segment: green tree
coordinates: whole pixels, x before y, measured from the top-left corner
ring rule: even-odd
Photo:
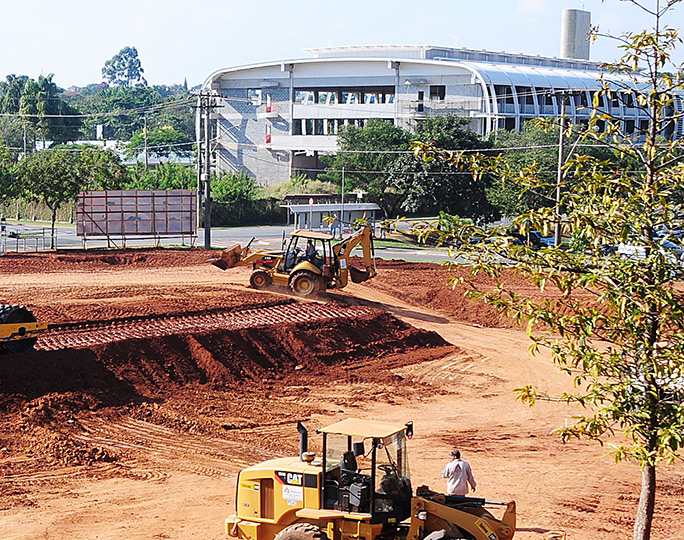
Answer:
[[[541,125],[537,122],[531,121],[525,123],[522,131],[499,131],[495,138],[495,148],[501,149],[504,158],[511,169],[517,171],[526,169],[543,179],[548,187],[542,191],[525,189],[513,182],[492,182],[487,189],[487,197],[491,204],[495,206],[503,216],[513,217],[533,208],[541,206],[553,206],[555,202],[555,181],[558,169],[558,155],[559,129],[557,125]],[[616,157],[611,149],[603,145],[593,145],[582,136],[583,126],[572,126],[567,130],[566,147],[566,155],[571,156],[577,153],[595,157],[602,160],[613,160],[625,167],[635,164],[626,156]]]
[[[154,168],[146,169],[143,163],[138,163],[128,168],[128,179],[125,189],[155,190],[158,189],[166,190],[171,189],[195,189],[197,182],[197,175],[194,167],[176,163],[166,162]]]
[[[70,103],[88,116],[84,120],[84,131],[87,137],[96,138],[96,126],[100,124],[105,126],[105,134],[107,138],[127,140],[143,130],[146,122],[149,130],[162,126],[170,126],[176,131],[185,135],[190,140],[194,140],[194,98],[180,86],[169,87],[165,86],[143,87],[138,86],[133,88],[122,87],[102,88],[93,93],[85,89],[79,89],[69,97]]]
[[[238,203],[242,204],[255,200],[257,191],[255,179],[245,174],[221,174],[212,179],[212,199],[219,203],[234,204]]]
[[[16,153],[3,146],[0,146],[0,202],[4,203],[18,196],[21,192],[20,185],[16,178],[15,172],[16,160]]]
[[[80,191],[88,189],[105,189],[118,186],[121,179],[116,176],[124,174],[117,156],[111,152],[92,148],[68,148],[46,150],[26,155],[17,165],[16,174],[22,188],[22,197],[32,201],[39,201],[45,204],[51,212],[51,247],[54,247],[56,215],[58,211],[64,203],[74,201]]]
[[[147,149],[148,153],[154,155],[167,157],[172,155],[183,156],[187,156],[191,154],[194,141],[184,133],[177,131],[172,126],[160,126],[148,131],[146,138],[144,131],[134,134],[127,146],[127,154],[130,156],[136,156]]]
[[[8,116],[0,127],[0,137],[17,148],[23,144],[35,141],[36,135],[44,140],[59,143],[76,140],[80,135],[81,119],[78,111],[69,105],[63,98],[63,92],[52,80],[53,75],[42,76],[36,81],[25,76],[9,75],[0,85],[0,112],[17,117]]]
[[[427,162],[418,160],[412,155],[400,154],[391,166],[391,184],[401,194],[401,207],[407,211],[425,215],[445,212],[486,222],[499,217],[497,210],[487,199],[487,190],[491,182],[489,177],[476,181],[470,173],[456,170],[446,163],[438,160]],[[429,118],[419,124],[414,135],[414,139],[430,141],[437,147],[458,150],[468,150],[485,149],[491,145],[467,128],[468,120],[452,115],[440,116],[442,117]]]
[[[368,193],[368,198],[378,203],[387,217],[393,215],[401,201],[401,194],[392,187],[390,170],[397,157],[396,151],[406,151],[412,139],[411,133],[384,120],[370,119],[365,127],[348,126],[341,130],[338,137],[338,144],[341,151],[325,160],[329,168],[328,173],[319,176],[323,181],[331,181],[341,186],[343,168],[345,172],[345,191],[362,189]]]
[[[518,389],[519,397],[531,405],[541,399],[556,399],[580,406],[573,421],[555,431],[565,441],[582,437],[602,443],[621,431],[624,438],[612,446],[615,460],[634,460],[642,470],[641,491],[634,526],[634,540],[649,539],[655,506],[657,466],[681,459],[679,451],[684,443],[684,303],[680,283],[684,277],[684,267],[659,230],[684,228],[684,207],[680,196],[684,189],[683,140],[663,139],[683,118],[676,104],[684,89],[682,79],[662,71],[670,64],[672,51],[680,41],[678,31],[661,25],[663,16],[682,0],[670,0],[653,12],[635,0],[630,2],[655,16],[655,30],[621,36],[624,55],[618,64],[607,66],[612,82],[603,81],[603,90],[595,96],[589,129],[583,132],[580,141],[606,146],[615,153],[612,161],[578,153],[568,162],[562,189],[566,232],[573,231],[575,250],[505,247],[505,238],[473,227],[462,227],[459,236],[478,234],[489,237],[488,242],[477,247],[464,243],[459,255],[470,260],[473,273],[484,272],[497,279],[495,290],[480,290],[471,282],[471,294],[527,324],[534,351],[547,346],[558,369],[572,377],[575,389],[554,397],[530,387]],[[484,157],[445,152],[422,143],[417,150],[426,160],[441,159],[475,173],[492,172],[526,190],[543,191],[554,187],[532,169],[513,170],[502,156]],[[649,123],[648,128],[632,133],[601,104],[613,98],[632,101]],[[503,277],[513,269],[501,263],[503,253],[516,271],[544,291],[555,288],[558,292],[557,300],[527,298],[523,292],[504,285]],[[552,230],[558,217],[555,208],[539,207],[519,215],[514,222],[521,229]],[[609,255],[604,248],[624,243],[634,246],[632,256]],[[624,156],[638,163],[638,167],[619,165]],[[435,227],[423,227],[422,234],[434,233]]]
[[[102,69],[102,75],[106,81],[115,86],[123,86],[129,88],[136,86],[146,86],[147,83],[143,76],[144,71],[138,56],[137,48],[127,46],[122,49],[110,59],[106,61]]]

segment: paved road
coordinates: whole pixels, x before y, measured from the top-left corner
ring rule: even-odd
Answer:
[[[212,248],[225,248],[237,243],[244,245],[254,238],[252,246],[269,249],[280,249],[283,239],[288,237],[293,228],[292,226],[260,226],[252,227],[212,228]],[[7,251],[35,251],[50,247],[50,234],[49,227],[27,223],[11,222],[7,224],[5,242]],[[382,247],[376,247],[376,256],[380,258],[440,262],[450,260],[445,249],[421,249]],[[78,249],[83,247],[82,239],[76,235],[75,226],[60,225],[56,226],[56,247],[63,249]],[[155,245],[152,239],[136,240],[127,239],[126,247],[138,247]],[[189,245],[190,239],[173,238],[164,240],[164,245]],[[107,240],[88,240],[86,248],[108,247]],[[204,247],[204,229],[199,229],[195,245]],[[109,247],[121,247],[119,241]],[[17,237],[12,237],[16,233]]]

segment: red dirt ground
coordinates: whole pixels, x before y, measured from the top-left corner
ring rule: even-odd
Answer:
[[[639,472],[630,464],[615,465],[597,446],[582,443],[563,446],[548,433],[574,411],[562,405],[543,404],[530,410],[515,402],[512,389],[530,383],[557,391],[566,385],[544,356],[529,358],[526,335],[486,306],[471,303],[445,283],[450,271],[437,265],[381,261],[376,279],[312,301],[247,288],[248,271],[239,268],[223,273],[206,263],[211,254],[202,250],[138,250],[126,252],[94,251],[0,257],[0,301],[26,304],[42,319],[55,326],[30,354],[0,356],[0,530],[7,539],[128,538],[223,539],[222,522],[233,510],[236,472],[247,464],[297,451],[296,421],[304,420],[310,430],[348,416],[402,422],[414,420],[417,432],[411,444],[413,483],[443,488],[439,474],[452,447],[459,446],[474,469],[481,497],[518,501],[518,538],[543,539],[550,530],[565,530],[571,539],[609,539],[629,536],[638,494]],[[684,474],[680,466],[661,469],[654,538],[684,537]]]

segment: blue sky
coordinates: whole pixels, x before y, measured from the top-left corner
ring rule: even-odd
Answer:
[[[421,44],[455,46],[554,56],[559,54],[561,12],[565,8],[583,8],[592,12],[592,23],[605,32],[616,34],[651,27],[652,21],[642,12],[623,0],[453,0],[335,0],[117,0],[106,2],[87,0],[26,0],[7,2],[0,23],[0,79],[11,73],[31,76],[53,73],[55,82],[64,87],[100,82],[102,64],[125,46],[136,46],[149,84],[181,84],[186,77],[190,86],[201,83],[209,74],[221,68],[268,61],[308,57],[304,49],[334,45],[391,44]],[[592,60],[614,60],[619,54],[614,41],[603,39],[592,46]],[[684,27],[684,8],[683,4],[666,19],[669,26]],[[684,59],[683,45],[677,56]],[[654,6],[656,0],[642,0]]]

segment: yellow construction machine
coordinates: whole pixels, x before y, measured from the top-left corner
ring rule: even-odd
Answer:
[[[397,425],[354,419],[347,419],[316,431],[322,434],[322,456],[307,451],[308,433],[303,424],[297,423],[300,434],[300,456],[274,459],[246,468],[239,473],[236,497],[236,514],[225,520],[226,532],[233,537],[246,540],[425,540],[454,539],[481,540],[508,540],[513,537],[516,526],[516,502],[498,502],[472,497],[443,495],[421,485],[413,494],[409,472],[407,441],[413,434],[413,424]],[[488,510],[493,506],[499,506],[503,512],[500,520]]]
[[[250,251],[251,241],[244,249],[238,244],[224,250],[220,258],[212,259],[212,263],[223,270],[237,266],[252,265],[253,271],[249,282],[254,288],[261,289],[271,286],[288,287],[297,295],[308,296],[326,289],[340,289],[347,285],[349,278],[356,283],[365,281],[376,275],[372,233],[371,227],[365,226],[335,244],[333,235],[325,233],[298,229],[292,232],[287,247],[281,251],[258,250]],[[360,245],[362,249],[365,269],[359,269],[349,264],[349,258],[353,249]]]
[[[45,332],[47,328],[47,323],[39,322],[30,310],[24,306],[0,304],[0,354],[5,354],[9,353],[13,354],[25,352],[33,348],[39,334]]]

